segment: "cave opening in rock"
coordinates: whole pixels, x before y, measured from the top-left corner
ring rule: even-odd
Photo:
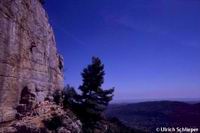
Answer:
[[[35,102],[35,95],[29,90],[27,86],[25,87],[24,87],[21,93],[21,98],[19,104],[23,105],[27,108],[24,110],[30,110],[33,106]]]
[[[28,104],[29,94],[28,87],[24,87],[21,93],[21,94],[20,104],[26,104],[27,105]]]

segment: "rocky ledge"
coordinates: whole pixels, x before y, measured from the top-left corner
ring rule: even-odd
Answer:
[[[66,109],[65,110],[60,106],[48,101],[46,101],[39,103],[32,111],[22,114],[18,114],[18,119],[9,123],[3,123],[1,124],[0,133],[55,133],[53,132],[60,133],[81,133],[81,127],[82,125],[80,121],[70,110]]]

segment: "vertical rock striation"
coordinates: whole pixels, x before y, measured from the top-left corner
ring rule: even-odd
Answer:
[[[0,0],[0,122],[3,122],[11,120],[15,117],[15,109],[20,102],[20,101],[24,101],[23,97],[27,91],[36,102],[44,101],[45,97],[52,94],[53,90],[63,88],[63,61],[61,56],[57,52],[55,39],[53,31],[48,21],[48,17],[39,0]]]

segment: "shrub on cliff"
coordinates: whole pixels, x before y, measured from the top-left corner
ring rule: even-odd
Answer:
[[[39,2],[43,5],[44,5],[46,0],[39,0]]]
[[[63,104],[64,108],[67,108],[68,107],[75,111],[75,108],[78,106],[79,96],[75,90],[75,88],[69,85],[68,85],[64,88],[63,93],[64,97],[63,95],[64,100],[63,98]]]
[[[62,105],[63,103],[63,99],[64,95],[63,97],[63,91],[59,90],[56,90],[53,95],[53,99],[56,104],[58,105]]]

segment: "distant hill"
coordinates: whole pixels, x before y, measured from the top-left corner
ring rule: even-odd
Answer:
[[[136,129],[140,129],[149,132],[154,132],[157,127],[197,127],[200,129],[200,103],[191,104],[183,102],[165,101],[155,101],[153,102],[146,102],[127,104],[111,104],[108,108],[106,112],[107,117],[116,117],[122,121],[126,126],[129,126]]]

